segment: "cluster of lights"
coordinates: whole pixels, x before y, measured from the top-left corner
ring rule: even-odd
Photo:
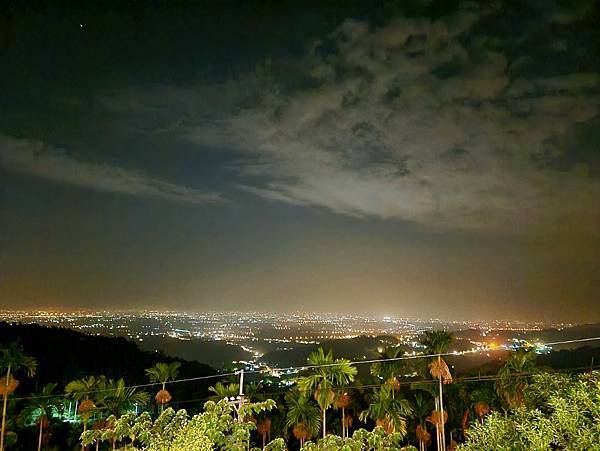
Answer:
[[[538,353],[549,352],[550,348],[539,342],[527,342],[520,337],[507,339],[504,344],[491,337],[492,332],[505,331],[521,333],[541,330],[546,327],[561,329],[571,324],[551,324],[496,321],[442,321],[438,319],[420,320],[393,317],[388,315],[380,318],[349,314],[344,315],[311,313],[221,312],[206,312],[144,311],[76,311],[70,312],[48,311],[0,311],[0,321],[37,324],[64,327],[95,335],[121,336],[142,342],[146,337],[163,337],[186,341],[194,339],[221,341],[234,346],[239,346],[252,357],[244,363],[250,366],[259,365],[265,349],[282,344],[276,350],[290,350],[296,345],[318,344],[324,340],[349,339],[361,336],[368,337],[393,336],[395,340],[409,350],[408,355],[416,355],[424,349],[417,339],[423,331],[441,328],[454,330],[469,329],[480,331],[481,339],[466,340],[469,350],[457,350],[455,354],[503,349],[508,350],[523,346],[534,347]]]

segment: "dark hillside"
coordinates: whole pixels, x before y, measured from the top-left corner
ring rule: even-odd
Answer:
[[[157,362],[179,360],[182,364],[179,373],[179,378],[187,378],[215,374],[215,370],[206,364],[169,357],[159,352],[141,351],[136,344],[123,338],[113,338],[88,335],[68,329],[43,327],[38,325],[21,325],[0,323],[0,345],[16,340],[20,341],[28,354],[36,358],[38,364],[37,375],[31,380],[21,377],[21,385],[17,392],[26,393],[38,390],[47,383],[56,381],[61,389],[71,380],[90,375],[104,375],[110,378],[124,378],[128,385],[148,383],[144,370]],[[194,399],[206,396],[208,384],[214,382],[210,380],[205,383],[194,382],[174,385],[172,391],[175,400]]]

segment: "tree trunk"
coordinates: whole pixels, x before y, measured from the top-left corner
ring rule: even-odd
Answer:
[[[326,437],[326,409],[322,409],[322,429],[323,427],[322,436],[324,440]]]
[[[87,430],[87,421],[82,416],[83,424],[83,432],[84,434]],[[85,451],[86,447],[82,441],[82,445],[81,447],[82,451]]]
[[[4,441],[5,425],[5,421],[7,405],[7,393],[3,393],[3,400],[2,421],[1,425],[0,442],[0,451],[4,451]]]
[[[344,407],[342,407],[342,415],[344,418],[344,432],[346,433],[346,437],[344,438],[348,438],[348,424],[346,421],[346,408]]]
[[[444,451],[441,445],[441,439],[440,434],[439,423],[437,422],[435,423],[436,435],[436,447],[438,451]],[[440,405],[439,401],[439,397],[435,397],[435,411],[438,412],[440,411],[439,405]]]
[[[440,430],[442,446],[442,450],[446,451],[445,440],[445,431],[444,412],[443,397],[443,393],[442,384],[443,386],[441,375],[439,378],[439,397],[440,413],[441,421]],[[438,355],[438,362],[441,368],[441,356]]]
[[[8,397],[7,388],[9,384],[11,366],[9,365],[7,369],[6,378],[6,388],[5,392],[3,396],[3,403],[2,418],[0,436],[0,451],[4,451],[4,440],[6,423],[7,403]]]
[[[38,439],[38,451],[41,451],[42,446],[43,428],[43,419],[40,418],[39,436]]]

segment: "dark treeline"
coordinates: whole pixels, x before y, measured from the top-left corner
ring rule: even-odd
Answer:
[[[276,437],[285,439],[288,450],[297,450],[308,440],[330,433],[346,439],[361,428],[371,431],[378,425],[388,434],[398,434],[405,442],[418,445],[422,450],[435,448],[441,440],[449,450],[467,440],[467,430],[473,422],[482,424],[487,415],[526,406],[529,375],[564,370],[565,374],[586,372],[600,364],[600,347],[588,347],[536,355],[532,349],[521,349],[512,353],[504,352],[493,360],[480,360],[477,366],[461,364],[460,359],[472,359],[472,356],[447,356],[447,363],[441,358],[394,360],[405,352],[397,344],[380,350],[376,363],[357,365],[321,348],[311,354],[308,361],[314,368],[305,370],[292,379],[292,387],[277,377],[249,374],[244,387],[247,400],[252,402],[275,401],[278,409],[256,417],[256,428],[248,442],[258,445]],[[26,363],[16,373],[17,385],[9,391],[6,429],[8,449],[35,449],[38,442],[40,449],[78,449],[82,429],[111,431],[106,419],[111,413],[117,417],[132,412],[148,411],[154,419],[167,407],[184,408],[191,414],[199,412],[207,399],[218,400],[234,397],[239,391],[238,376],[221,377],[178,383],[172,381],[218,374],[209,365],[170,357],[160,352],[141,351],[136,343],[126,339],[88,335],[67,329],[0,323],[0,344],[3,350],[3,372],[9,367],[6,353],[16,346],[21,360],[35,359],[35,372],[26,375]],[[47,423],[44,416],[23,415],[31,401],[29,394],[41,401],[49,383],[53,385],[50,392],[63,400],[62,414]],[[420,342],[426,346],[426,354],[446,353],[453,345],[454,335],[443,331],[425,332]],[[77,418],[64,414],[67,404],[70,413],[73,400],[79,403]],[[160,383],[139,388],[127,394],[126,387],[150,382]],[[437,405],[443,384],[444,407]],[[95,392],[86,390],[95,377]],[[119,382],[125,391],[119,392]]]
[[[6,344],[18,340],[26,350],[27,354],[35,358],[38,364],[34,378],[20,378],[19,393],[24,394],[40,391],[47,383],[56,383],[61,391],[70,381],[92,375],[103,375],[110,379],[124,379],[128,385],[145,384],[149,382],[144,370],[159,362],[177,361],[181,363],[179,370],[179,378],[185,378],[209,375],[217,373],[214,369],[203,363],[172,358],[159,352],[141,351],[135,343],[124,338],[93,336],[66,329],[45,327],[37,325],[14,325],[0,322],[0,343]],[[182,400],[208,397],[209,382],[198,381],[184,384],[174,384],[171,388],[174,399]]]

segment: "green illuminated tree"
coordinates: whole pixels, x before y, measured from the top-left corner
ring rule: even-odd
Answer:
[[[354,380],[357,370],[347,359],[334,359],[331,349],[326,355],[321,346],[316,351],[310,354],[308,360],[308,364],[311,368],[307,369],[307,375],[303,376],[298,379],[298,387],[305,394],[312,394],[320,407],[322,412],[322,433],[324,439],[326,435],[326,411],[334,402],[337,389],[347,385]]]
[[[33,357],[27,356],[21,344],[17,342],[13,342],[8,345],[0,349],[0,369],[5,373],[4,377],[0,380],[0,390],[2,393],[3,399],[2,420],[0,432],[0,451],[4,451],[4,439],[6,427],[7,413],[7,404],[9,395],[15,391],[19,383],[13,376],[13,374],[23,371],[28,377],[32,377],[35,373],[37,368],[37,362]]]
[[[360,418],[363,422],[370,418],[375,421],[377,426],[381,426],[387,433],[396,433],[405,438],[407,432],[406,425],[406,417],[412,414],[412,407],[407,399],[394,396],[394,389],[390,384],[385,384],[372,394],[368,408],[361,413]]]
[[[98,409],[96,404],[104,395],[107,381],[105,376],[88,376],[68,383],[65,389],[66,393],[75,400],[79,402],[77,412],[82,419],[83,427],[83,434],[87,431],[88,422],[92,416]],[[82,442],[82,451],[86,448]]]
[[[217,382],[214,386],[209,387],[209,391],[215,394],[210,399],[216,402],[226,398],[228,399],[239,395],[239,383],[231,383],[225,384],[221,382]]]
[[[527,377],[536,369],[535,362],[536,355],[533,349],[521,348],[511,354],[503,367],[498,371],[499,379],[495,386],[497,394],[503,401],[508,408],[523,407],[525,400],[524,392],[527,386]]]
[[[387,384],[393,388],[393,394],[400,389],[400,383],[399,378],[406,370],[406,364],[401,360],[388,360],[391,359],[397,359],[402,356],[402,350],[397,346],[390,346],[379,352],[382,362],[377,362],[371,365],[370,371],[372,375],[380,378]]]
[[[287,427],[292,429],[292,432],[296,439],[298,439],[302,448],[305,441],[317,435],[321,426],[321,415],[318,407],[311,399],[300,392],[295,390],[287,394],[285,398],[287,407],[286,420]]]
[[[33,396],[26,403],[23,409],[20,413],[19,418],[20,423],[26,425],[33,424],[38,426],[38,451],[42,449],[42,441],[44,433],[44,429],[48,427],[50,423],[53,419],[58,418],[64,409],[64,401],[53,394],[57,384],[53,383],[49,383],[44,387],[40,393]]]
[[[160,406],[161,413],[165,404],[171,401],[172,397],[170,393],[166,389],[166,383],[177,378],[181,363],[174,361],[176,362],[166,363],[160,362],[151,368],[144,370],[151,383],[158,383],[162,384],[162,389],[156,393],[155,399]]]
[[[110,414],[118,417],[138,406],[143,406],[147,404],[150,397],[148,393],[138,391],[133,387],[127,387],[123,378],[116,380],[108,380],[99,402],[101,408]]]

